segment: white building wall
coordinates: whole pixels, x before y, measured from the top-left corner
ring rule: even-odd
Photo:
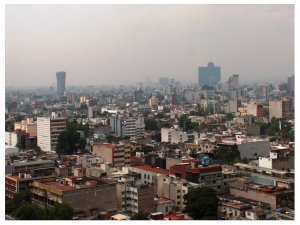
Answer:
[[[172,130],[169,128],[161,128],[161,142],[169,142],[169,137],[168,139],[169,136],[169,132]]]
[[[268,168],[268,169],[272,169],[272,159],[265,157],[259,157],[259,167]]]
[[[13,132],[5,132],[5,143],[8,145],[15,147],[17,144],[17,134]]]
[[[44,117],[38,117],[37,120],[37,144],[41,149],[43,151],[51,151],[51,135],[50,122],[50,118]]]

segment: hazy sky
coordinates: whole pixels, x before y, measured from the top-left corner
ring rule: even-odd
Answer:
[[[16,86],[20,87],[41,85],[46,86],[56,85],[55,73],[62,70],[67,72],[67,85],[104,84],[123,84],[142,82],[148,77],[153,81],[157,81],[159,77],[166,76],[173,77],[180,81],[197,82],[197,66],[205,66],[210,61],[221,67],[221,81],[227,80],[230,75],[239,73],[241,82],[266,81],[286,81],[287,77],[294,74],[294,5],[288,5],[6,5],[6,86]]]

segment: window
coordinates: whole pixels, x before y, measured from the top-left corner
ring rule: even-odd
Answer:
[[[146,174],[144,174],[144,179],[146,179]]]
[[[180,193],[180,190],[177,190],[177,193]]]
[[[150,179],[150,175],[148,173],[148,181]]]
[[[168,212],[168,207],[166,207],[166,212]]]

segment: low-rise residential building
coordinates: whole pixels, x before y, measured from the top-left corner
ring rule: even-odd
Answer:
[[[199,136],[197,132],[190,133],[184,132],[181,130],[176,129],[172,128],[161,128],[161,142],[167,142],[173,144],[183,143],[188,142],[194,142],[199,139],[198,138]]]
[[[271,209],[274,209],[284,207],[288,207],[293,208],[294,206],[294,190],[285,188],[285,187],[264,186],[260,185],[256,185],[252,183],[236,182],[238,183],[231,184],[230,187],[230,194],[242,197],[242,198],[251,199],[249,200],[259,201],[270,205]]]
[[[5,197],[10,198],[14,198],[16,194],[21,194],[30,191],[31,185],[32,187],[32,182],[38,180],[45,180],[52,179],[56,176],[55,175],[41,176],[36,176],[34,177],[30,174],[23,173],[19,173],[19,175],[6,175],[5,178]]]
[[[32,195],[32,202],[37,205],[41,207],[53,207],[57,203],[67,203],[73,208],[75,215],[88,215],[92,214],[95,215],[99,214],[104,211],[111,212],[116,211],[116,183],[111,181],[77,178],[61,178],[63,179],[49,181],[45,182],[39,181],[35,181],[32,183],[32,187],[31,191]]]
[[[37,176],[41,175],[42,176],[47,175],[51,175],[54,171],[54,161],[52,160],[41,160],[24,162],[15,160],[12,164],[11,162],[10,164],[5,166],[5,174],[16,175],[18,175],[20,173],[27,173],[32,175],[33,176]]]
[[[167,177],[163,179],[163,192],[162,196],[157,196],[160,197],[169,199],[173,201],[175,205],[175,210],[179,210],[179,211],[183,210],[185,206],[184,195],[188,193],[191,189],[195,188],[200,187],[200,184],[192,183],[193,182],[188,182],[179,178],[171,177]]]
[[[221,216],[221,218],[226,219],[233,220],[240,219],[240,218],[245,216],[245,211],[248,210],[252,209],[251,205],[246,204],[239,201],[233,200],[223,200],[225,201],[221,201],[221,205],[218,207],[221,209],[219,209]]]
[[[201,186],[206,187],[210,187],[219,190],[223,187],[223,180],[222,167],[219,165],[197,166],[194,165],[190,163],[183,163],[172,166],[170,169],[170,174],[174,176],[187,181],[190,182],[198,184]]]
[[[167,215],[173,212],[175,208],[175,205],[173,201],[168,199],[167,199],[160,198],[155,200],[155,206],[156,212],[160,212],[164,215]]]
[[[154,197],[154,191],[153,186],[147,184],[143,184],[135,179],[134,177],[121,177],[117,184],[116,188],[117,204],[117,209],[124,213],[135,214],[141,212],[146,212],[150,213],[155,212]]]

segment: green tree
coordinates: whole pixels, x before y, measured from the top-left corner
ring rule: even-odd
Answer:
[[[240,152],[238,151],[238,147],[235,143],[233,146],[218,146],[213,153],[213,160],[221,164],[233,164],[240,161]]]
[[[226,121],[229,121],[233,120],[234,116],[232,113],[227,113],[226,116]]]
[[[18,219],[21,220],[39,220],[43,219],[43,210],[40,208],[34,205],[30,204],[25,204],[18,208],[13,212],[13,216]]]
[[[73,218],[74,212],[72,208],[69,204],[65,203],[60,203],[62,204],[56,204],[55,203],[54,208],[48,209],[46,212],[46,216],[44,216],[48,219],[57,220],[70,220]]]
[[[109,134],[107,136],[106,134],[106,139],[108,143],[117,143],[120,139],[120,138],[112,136],[113,135]]]
[[[146,145],[142,145],[141,151],[145,153],[147,153],[155,151],[155,150],[152,146]]]
[[[152,137],[152,140],[155,140],[157,142],[161,142],[161,132],[159,132],[155,133]]]
[[[31,194],[30,191],[26,191],[15,195],[13,199],[6,199],[5,206],[6,207],[5,210],[6,213],[9,214],[11,213],[18,208],[30,202],[31,198]]]
[[[6,121],[5,124],[5,130],[6,132],[10,132],[14,131],[14,121]]]
[[[163,113],[170,113],[170,108],[166,107],[163,107]]]
[[[263,135],[267,135],[268,133],[268,129],[269,127],[268,123],[260,122],[255,123],[260,126],[260,134]]]
[[[205,187],[200,187],[190,190],[184,197],[185,203],[185,207],[184,212],[188,213],[193,219],[198,220],[217,220],[218,204],[219,199],[217,198],[215,190]]]
[[[190,121],[192,120],[188,118],[188,115],[183,115],[178,119],[180,127],[183,128],[184,131],[195,130],[201,129],[200,128],[200,127],[199,123],[193,122]]]
[[[156,119],[152,118],[145,118],[145,130],[157,131],[158,129],[158,121],[157,123]]]
[[[160,128],[171,128],[172,126],[172,124],[171,123],[167,121],[162,121],[164,122],[161,122]]]
[[[156,116],[157,118],[162,119],[166,116],[165,115],[163,112],[159,112]]]
[[[56,152],[59,154],[73,154],[78,148],[82,150],[86,149],[85,148],[86,142],[87,141],[80,139],[80,135],[77,131],[84,131],[85,135],[89,134],[88,133],[88,125],[85,125],[79,124],[75,121],[72,121],[72,122],[68,124],[65,131],[61,133],[58,137],[58,142],[56,148]]]
[[[131,216],[130,220],[150,220],[148,218],[149,214],[144,212],[140,212],[138,213],[137,213],[132,216]]]

